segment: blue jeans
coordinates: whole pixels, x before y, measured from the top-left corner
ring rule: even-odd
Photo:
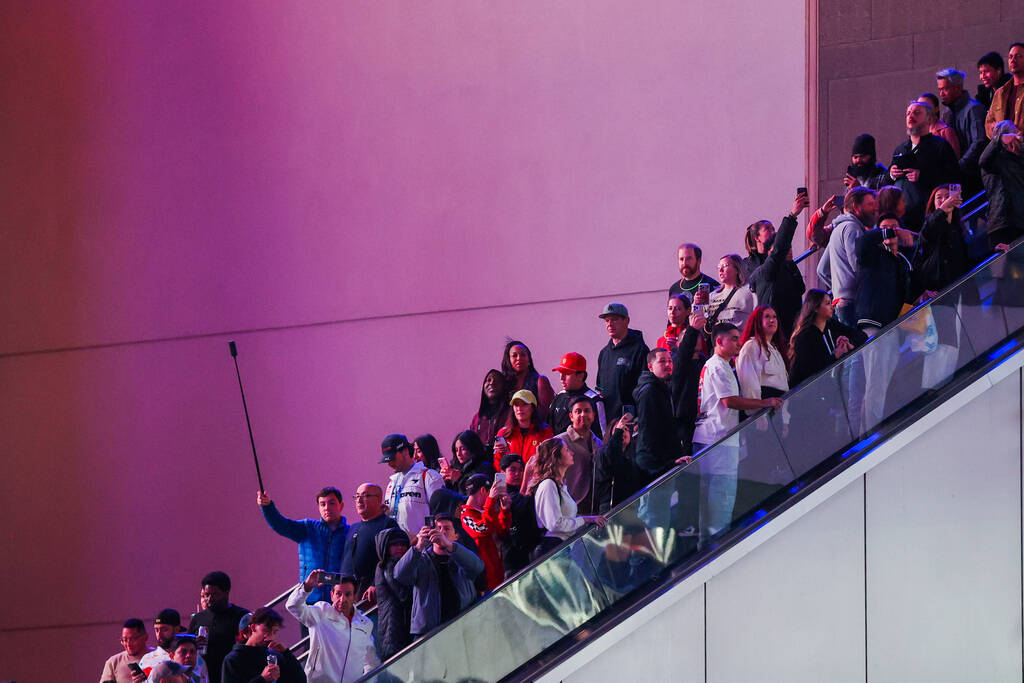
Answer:
[[[715,535],[729,526],[732,520],[736,496],[739,455],[739,446],[720,444],[712,450],[697,459],[700,475],[699,516],[699,539],[702,544]],[[693,448],[694,454],[706,446],[695,442]]]

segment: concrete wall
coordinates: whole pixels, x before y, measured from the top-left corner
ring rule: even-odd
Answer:
[[[255,508],[256,481],[227,341],[236,338],[267,489],[287,515],[313,514],[312,493],[326,483],[351,493],[362,480],[384,482],[389,470],[376,462],[383,434],[434,432],[445,446],[470,421],[486,369],[497,365],[507,335],[528,341],[543,372],[568,350],[582,351],[593,365],[606,337],[596,315],[608,299],[623,300],[651,342],[663,331],[664,291],[678,277],[674,249],[685,239],[703,243],[712,273],[719,254],[742,251],[742,229],[755,219],[785,214],[795,186],[805,184],[805,7],[775,0],[750,13],[748,3],[609,2],[421,3],[114,2],[97,3],[0,3],[0,82],[5,85],[0,186],[0,448],[5,466],[0,491],[6,517],[0,549],[0,679],[67,681],[71,663],[97,673],[128,616],[151,618],[165,605],[192,612],[201,575],[215,567],[233,575],[235,602],[252,608],[296,580],[295,545],[270,533]],[[46,667],[29,651],[48,642]],[[751,120],[767,135],[749,135]]]
[[[972,94],[978,86],[976,60],[988,51],[997,50],[1005,57],[1009,43],[1024,40],[1024,4],[1013,0],[983,0],[971,3],[952,2],[910,3],[893,0],[818,0],[818,109],[817,113],[819,205],[830,195],[843,190],[841,180],[848,164],[853,140],[859,133],[868,132],[875,135],[880,163],[888,165],[894,148],[905,139],[904,115],[907,102],[923,92],[937,93],[934,72],[946,67],[955,67],[968,74],[966,83]]]
[[[978,385],[939,409],[916,425],[904,445],[884,445],[856,465],[866,469],[804,514],[796,507],[749,537],[766,535],[791,512],[797,519],[720,571],[714,565],[742,551],[742,544],[697,572],[695,583],[677,585],[541,680],[617,682],[625,669],[635,680],[663,679],[667,668],[673,680],[718,683],[758,681],[814,683],[821,681],[1020,681],[1022,668],[1022,447],[1022,374],[1018,357],[1013,370],[984,390]],[[665,632],[689,635],[678,651],[664,644]]]

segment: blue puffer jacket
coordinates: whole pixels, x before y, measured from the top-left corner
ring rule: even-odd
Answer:
[[[292,520],[283,516],[273,502],[261,508],[264,517],[270,527],[277,533],[298,543],[299,565],[299,580],[303,582],[312,570],[321,569],[332,572],[340,572],[342,558],[349,527],[344,517],[336,528],[332,530],[325,522],[319,519]],[[311,592],[306,602],[310,604],[330,599],[330,586],[321,586]]]

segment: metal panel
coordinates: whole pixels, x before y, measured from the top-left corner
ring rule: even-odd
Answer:
[[[866,475],[868,681],[917,680],[1021,680],[1021,604],[1020,395],[1019,372],[1003,380]],[[992,427],[1014,425],[1013,429]]]

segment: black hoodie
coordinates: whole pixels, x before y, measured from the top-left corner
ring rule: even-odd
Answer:
[[[649,371],[644,371],[633,394],[637,407],[638,429],[636,451],[636,459],[637,465],[651,475],[659,475],[675,466],[675,460],[683,455],[678,437],[669,384]]]
[[[388,546],[397,539],[404,539],[408,548],[409,539],[403,530],[395,528],[381,530],[374,538],[379,561],[375,573],[374,583],[376,592],[378,636],[376,642],[379,658],[384,661],[411,643],[410,626],[412,603],[412,588],[397,581],[394,576],[394,570],[400,556],[395,558],[389,557]]]
[[[625,338],[617,345],[613,345],[611,339],[600,352],[597,380],[597,389],[604,398],[607,422],[611,422],[621,417],[623,405],[632,402],[634,389],[642,372],[646,369],[646,357],[649,351],[640,331],[629,329]]]

